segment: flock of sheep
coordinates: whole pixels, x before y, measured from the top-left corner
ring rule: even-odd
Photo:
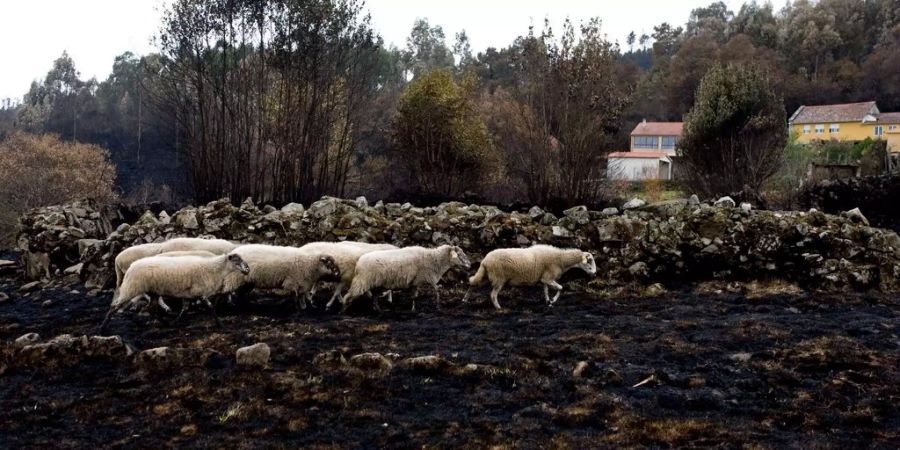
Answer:
[[[183,299],[179,320],[192,299],[199,299],[216,315],[210,298],[222,294],[230,294],[242,288],[276,290],[293,294],[298,310],[310,304],[320,282],[335,284],[326,309],[340,298],[343,312],[355,298],[381,288],[391,303],[393,290],[415,288],[417,297],[419,287],[431,285],[437,302],[440,298],[438,283],[448,270],[455,267],[470,269],[471,262],[459,246],[443,245],[437,248],[411,247],[399,248],[393,245],[356,242],[313,242],[298,248],[258,244],[238,244],[221,239],[175,238],[165,242],[136,245],[122,251],[115,259],[117,291],[100,328],[101,333],[115,313],[157,297],[157,305],[167,311],[171,311],[163,299],[167,297]],[[535,245],[529,248],[499,249],[487,253],[475,275],[469,278],[470,287],[462,301],[468,301],[471,290],[489,280],[492,286],[490,297],[493,307],[500,309],[498,294],[505,285],[543,284],[545,299],[550,306],[558,299],[562,289],[557,280],[570,268],[579,268],[592,275],[597,271],[592,254],[576,249],[562,249],[546,245]],[[557,291],[553,297],[549,297],[549,287]],[[347,293],[340,295],[348,285]],[[373,306],[378,309],[376,298]]]

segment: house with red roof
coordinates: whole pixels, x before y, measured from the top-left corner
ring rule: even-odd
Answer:
[[[635,127],[630,136],[630,151],[616,152],[610,153],[607,157],[607,176],[611,179],[633,180],[654,179],[672,179],[673,167],[676,154],[675,148],[683,132],[683,122],[649,122],[644,120]]]

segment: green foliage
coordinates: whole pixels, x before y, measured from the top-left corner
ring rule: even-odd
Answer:
[[[421,193],[431,196],[452,197],[474,187],[496,167],[496,159],[486,126],[479,116],[471,97],[474,79],[468,78],[458,85],[447,69],[437,69],[422,74],[410,83],[400,98],[392,130],[394,146],[399,160],[405,167]]]
[[[782,153],[786,139],[786,116],[782,100],[772,89],[768,79],[757,69],[733,65],[727,66],[717,65],[710,70],[700,83],[694,106],[687,115],[683,137],[678,146],[679,161],[685,166],[688,185],[697,193],[709,197],[744,191],[759,194],[765,181],[776,173],[782,162]]]

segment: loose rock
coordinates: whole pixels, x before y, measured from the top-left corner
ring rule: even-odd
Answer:
[[[15,340],[15,345],[19,347],[25,347],[23,346],[34,344],[40,341],[40,336],[36,333],[32,332],[21,336]]]
[[[250,346],[239,348],[236,352],[236,361],[239,366],[254,367],[264,367],[268,365],[271,352],[270,347],[265,343],[258,343]]]

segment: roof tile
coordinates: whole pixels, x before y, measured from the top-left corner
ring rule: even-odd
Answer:
[[[797,111],[792,118],[792,123],[797,124],[822,124],[830,122],[862,122],[866,115],[873,111],[877,112],[876,102],[872,101],[866,102],[828,105],[806,106],[801,106]]]
[[[683,131],[683,122],[640,122],[631,133],[632,136],[681,136]]]

